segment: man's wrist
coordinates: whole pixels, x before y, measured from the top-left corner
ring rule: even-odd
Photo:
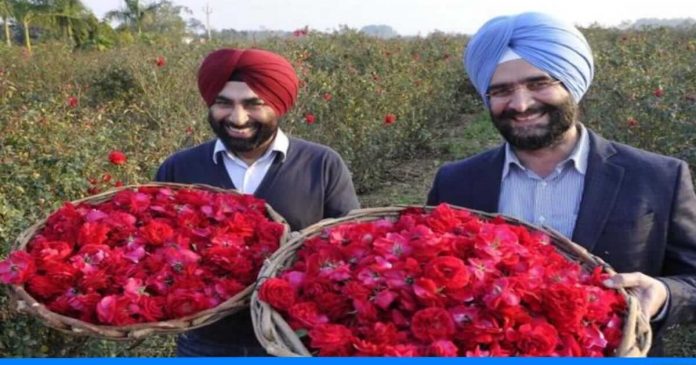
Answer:
[[[663,285],[664,285],[667,295],[665,300],[660,309],[650,320],[651,323],[653,323],[661,321],[665,319],[666,318],[669,307],[670,301],[670,292],[669,288],[664,281],[663,281],[658,278],[655,278]]]

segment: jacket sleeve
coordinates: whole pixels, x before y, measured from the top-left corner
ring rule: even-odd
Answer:
[[[667,285],[670,294],[669,303],[669,308],[664,326],[667,327],[673,324],[680,323],[696,322],[696,196],[688,166],[683,160],[679,166],[679,171],[673,198],[665,261],[662,270],[664,276],[659,278]]]
[[[172,157],[170,157],[162,163],[155,174],[154,181],[159,182],[175,182],[173,178]]]
[[[443,167],[438,169],[438,170],[433,181],[432,185],[427,197],[426,205],[433,206],[439,204],[441,201],[439,195],[439,187],[441,176],[443,172]]]

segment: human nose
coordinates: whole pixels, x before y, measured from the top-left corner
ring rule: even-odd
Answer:
[[[534,104],[532,93],[527,88],[522,85],[517,85],[513,90],[509,98],[507,107],[519,112],[523,112],[527,110],[530,106]]]
[[[231,123],[236,126],[243,126],[248,122],[249,118],[248,114],[244,107],[240,105],[236,105],[232,107],[226,119]]]

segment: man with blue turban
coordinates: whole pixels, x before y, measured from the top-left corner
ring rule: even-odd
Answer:
[[[551,227],[606,261],[619,273],[606,282],[606,286],[633,288],[639,299],[643,313],[651,320],[654,335],[672,324],[696,321],[696,196],[688,166],[684,161],[651,153],[604,139],[578,122],[578,104],[590,86],[594,71],[591,49],[583,35],[573,26],[541,13],[524,13],[514,16],[497,17],[486,23],[473,37],[466,48],[464,61],[468,75],[488,110],[493,123],[507,142],[501,146],[466,159],[444,165],[437,173],[428,196],[428,205],[446,203],[489,212],[498,212],[541,226]],[[663,351],[660,336],[656,336],[650,355],[660,355]]]

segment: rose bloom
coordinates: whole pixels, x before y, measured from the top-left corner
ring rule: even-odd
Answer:
[[[79,104],[79,100],[78,98],[74,96],[70,96],[67,100],[67,105],[71,108],[76,108]]]
[[[108,157],[110,162],[115,165],[122,165],[126,163],[127,161],[127,157],[122,151],[116,150],[114,150],[109,153]]]
[[[305,116],[306,123],[309,125],[311,125],[315,123],[316,119],[315,115],[311,113],[306,113]]]
[[[433,341],[441,339],[446,339],[455,333],[455,325],[451,315],[448,311],[442,308],[434,307],[430,308],[422,309],[415,313],[412,319],[411,329],[415,337],[424,341]]]
[[[427,277],[435,281],[439,286],[443,286],[450,289],[456,289],[465,287],[468,284],[470,276],[465,264],[461,259],[453,256],[440,256],[430,261],[425,267],[425,272]]]
[[[312,328],[320,324],[328,322],[328,316],[321,314],[315,302],[300,302],[291,306],[288,311],[290,317],[296,321],[290,325],[294,328]]]
[[[452,341],[446,340],[439,340],[434,342],[428,347],[428,351],[430,355],[440,357],[457,357],[458,353],[458,349],[456,345]]]
[[[262,285],[259,291],[259,298],[275,308],[286,312],[296,301],[296,297],[294,291],[290,285],[286,280],[277,278],[268,278]]]
[[[0,281],[7,284],[19,284],[24,283],[27,279],[33,275],[36,269],[33,259],[30,254],[24,251],[11,252],[8,259],[0,262]]]
[[[351,353],[353,338],[351,330],[343,325],[333,324],[319,324],[308,333],[311,340],[311,346],[319,349],[319,356],[345,356]]]

